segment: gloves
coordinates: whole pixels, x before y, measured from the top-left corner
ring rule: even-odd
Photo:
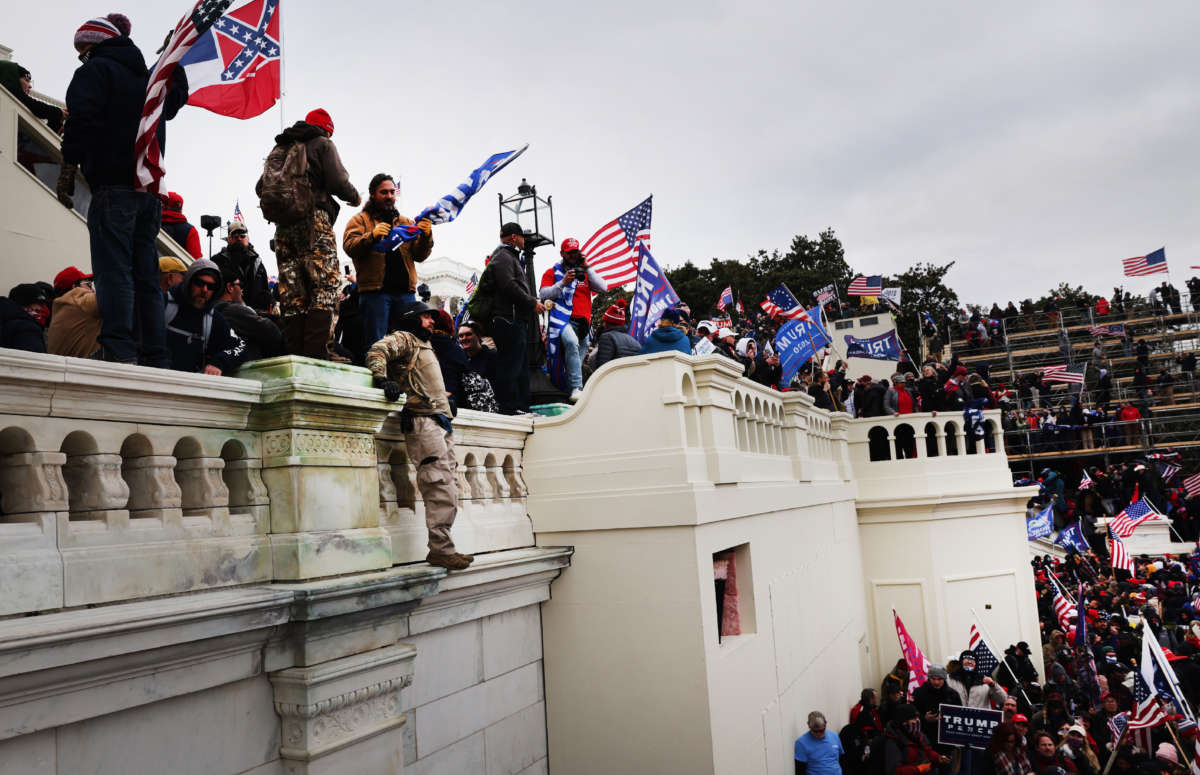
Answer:
[[[372,232],[372,237],[376,242],[384,239],[389,235],[392,228],[390,224],[381,222],[375,226]]]
[[[56,189],[57,197],[64,206],[70,210],[73,206],[73,201],[72,196],[75,192],[75,178],[77,170],[77,165],[73,164],[63,163],[60,169],[60,174],[57,182]]]
[[[390,380],[385,377],[376,376],[372,378],[374,386],[383,390],[386,400],[390,402],[397,401],[402,394],[400,386],[394,381]]]
[[[416,226],[424,237],[428,237],[431,236],[432,222],[427,218],[423,218],[416,223]]]
[[[917,766],[918,772],[923,774],[929,772],[931,768],[931,764],[926,762],[921,764]]]

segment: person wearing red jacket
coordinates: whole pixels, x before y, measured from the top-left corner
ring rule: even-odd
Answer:
[[[542,277],[538,299],[570,307],[569,314],[570,320],[558,333],[571,401],[577,401],[582,393],[582,359],[587,350],[592,318],[592,295],[608,290],[607,283],[587,264],[577,239],[567,238],[562,241],[560,249],[561,262],[546,270]]]
[[[195,259],[200,259],[204,257],[198,230],[188,222],[182,211],[183,199],[177,192],[169,192],[163,200],[162,211],[162,229]]]
[[[910,704],[899,707],[895,720],[887,724],[884,733],[884,758],[886,775],[925,775],[936,766],[948,764],[951,759],[941,755],[930,745],[929,741],[921,731],[921,726],[918,709]]]

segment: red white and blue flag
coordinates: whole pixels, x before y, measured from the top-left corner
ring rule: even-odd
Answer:
[[[245,224],[243,213],[240,209],[240,202],[235,200],[235,207],[234,211],[233,216],[234,221]]]
[[[848,288],[848,295],[853,296],[878,296],[882,294],[882,276],[859,276],[851,282]]]
[[[1083,491],[1091,489],[1094,483],[1088,474],[1086,470],[1084,470],[1081,477],[1081,480],[1077,488],[1078,491]]]
[[[1182,480],[1182,484],[1189,497],[1195,497],[1200,496],[1200,472]]]
[[[929,662],[908,633],[896,611],[893,609],[894,620],[900,646],[909,671],[908,683],[906,690],[906,698],[911,696],[914,690],[925,683],[928,678]]]
[[[727,286],[722,292],[717,303],[717,308],[721,311],[725,311],[727,307],[733,303],[733,294],[730,286]]]
[[[644,244],[649,251],[652,208],[652,195],[634,208],[599,228],[583,245],[581,249],[588,263],[612,290],[637,278],[640,264],[640,247]]]
[[[1125,276],[1143,276],[1158,273],[1168,272],[1168,268],[1165,253],[1165,248],[1161,248],[1146,255],[1123,259],[1123,270]]]
[[[1110,525],[1112,532],[1122,539],[1132,536],[1139,525],[1147,521],[1157,518],[1158,514],[1143,497],[1132,503],[1113,519]]]
[[[1111,564],[1114,569],[1119,569],[1127,571],[1132,575],[1134,570],[1132,558],[1120,537],[1110,529],[1111,547],[1110,551],[1111,557]]]
[[[781,284],[767,293],[766,298],[760,305],[765,312],[772,318],[782,315],[789,320],[808,320],[808,313],[787,287],[785,283]]]
[[[277,102],[281,92],[281,42],[279,0],[253,0],[223,14],[195,43],[180,62],[187,74],[190,92],[188,104],[207,109],[218,114],[244,119],[260,115]]]
[[[976,670],[983,675],[991,676],[999,666],[1000,660],[986,642],[977,626],[973,623],[970,628],[968,648],[974,653],[976,660]]]
[[[466,285],[464,291],[466,297],[470,298],[474,291],[478,281],[478,277],[476,273],[473,273]]]

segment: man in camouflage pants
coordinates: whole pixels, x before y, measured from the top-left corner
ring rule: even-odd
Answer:
[[[341,280],[337,255],[337,241],[331,228],[340,208],[333,198],[333,193],[355,208],[362,200],[351,182],[332,141],[333,123],[328,113],[321,109],[315,109],[275,138],[277,146],[300,142],[306,146],[308,177],[317,201],[312,216],[293,224],[277,226],[274,243],[279,272],[280,311],[287,350],[291,354],[344,362],[349,360],[333,353],[332,344],[340,298]]]

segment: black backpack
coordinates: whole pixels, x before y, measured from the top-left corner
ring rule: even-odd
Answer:
[[[494,315],[495,301],[495,277],[490,263],[484,270],[478,281],[477,287],[467,304],[467,319],[480,327],[484,334],[489,334],[490,325]]]

